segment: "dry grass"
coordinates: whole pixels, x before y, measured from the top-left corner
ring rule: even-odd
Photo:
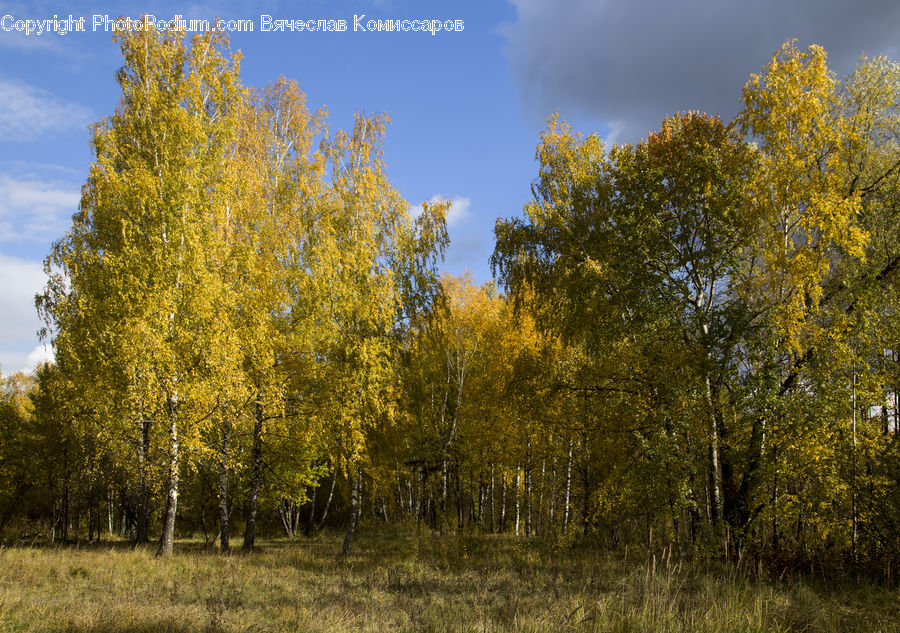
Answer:
[[[871,585],[851,585],[827,588],[800,581],[761,581],[736,573],[714,573],[697,565],[625,560],[619,555],[588,549],[541,546],[505,538],[446,538],[404,535],[385,537],[361,535],[349,560],[339,556],[339,538],[327,536],[311,541],[265,541],[259,552],[224,554],[189,541],[178,542],[173,558],[156,560],[151,549],[131,549],[125,543],[86,547],[11,547],[0,550],[0,631],[173,632],[301,631],[306,632],[395,631],[622,631],[900,631],[900,602],[898,592]]]

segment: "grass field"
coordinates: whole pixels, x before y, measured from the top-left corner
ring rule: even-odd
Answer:
[[[834,586],[821,579],[759,579],[746,572],[712,570],[697,563],[681,565],[668,557],[637,558],[584,548],[564,548],[489,537],[369,536],[362,534],[350,559],[339,557],[339,537],[327,535],[311,541],[264,540],[259,552],[223,554],[192,541],[178,541],[175,555],[166,561],[153,558],[153,549],[133,549],[125,543],[72,547],[6,547],[0,550],[0,631],[116,632],[361,631],[829,631],[900,631],[900,591],[850,581]]]

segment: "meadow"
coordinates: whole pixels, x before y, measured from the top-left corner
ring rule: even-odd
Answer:
[[[683,562],[666,550],[652,554],[604,550],[586,546],[528,542],[515,538],[414,535],[361,535],[350,558],[340,556],[340,536],[325,534],[310,540],[264,539],[256,551],[223,553],[196,540],[177,540],[174,556],[155,559],[152,548],[135,548],[125,541],[76,546],[13,544],[0,548],[0,631],[113,633],[297,631],[314,632],[385,631],[497,632],[504,631],[817,631],[850,632],[900,631],[900,596],[897,589],[854,579],[834,580],[822,575],[767,574],[756,568],[703,561]]]

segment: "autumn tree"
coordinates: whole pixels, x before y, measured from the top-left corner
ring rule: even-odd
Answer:
[[[232,190],[228,160],[244,96],[237,80],[237,60],[225,54],[223,36],[211,33],[194,39],[192,47],[186,50],[181,34],[147,31],[117,34],[126,63],[116,76],[124,94],[115,114],[94,126],[93,144],[95,159],[71,230],[55,244],[46,266],[55,272],[42,306],[54,333],[54,345],[62,365],[82,384],[93,384],[116,401],[138,403],[134,410],[143,439],[150,435],[148,426],[163,425],[167,432],[166,507],[158,554],[171,554],[177,507],[182,446],[190,450],[198,441],[198,424],[209,418],[216,402],[208,384],[222,332],[218,307],[228,303],[219,268],[218,228],[226,224]],[[146,449],[146,441],[137,440],[138,451]],[[129,412],[122,412],[123,422],[132,422]]]
[[[441,279],[441,296],[431,312],[422,315],[413,324],[407,349],[407,364],[404,369],[405,409],[409,424],[405,428],[414,453],[407,458],[418,465],[423,481],[432,470],[439,474],[440,528],[443,533],[448,527],[448,501],[451,484],[451,463],[454,457],[461,454],[468,462],[472,457],[466,449],[457,449],[459,435],[467,442],[483,432],[478,427],[486,421],[478,414],[475,385],[485,380],[493,345],[501,333],[499,321],[502,302],[491,286],[477,287],[468,275],[458,278],[444,275]],[[500,420],[495,418],[493,422],[500,425]],[[489,397],[497,397],[495,390]]]
[[[34,452],[39,436],[35,431],[30,396],[35,387],[34,379],[20,372],[9,376],[0,375],[0,533],[18,510],[26,494],[38,483],[39,475],[34,462],[29,456]]]
[[[876,375],[885,364],[885,350],[893,350],[896,343],[883,339],[876,324],[896,300],[896,270],[900,262],[896,238],[896,203],[898,159],[898,68],[883,58],[865,59],[843,83],[828,69],[825,51],[814,46],[802,51],[789,41],[778,51],[760,75],[751,78],[744,90],[745,109],[738,120],[757,143],[762,168],[754,182],[755,206],[765,229],[743,288],[753,304],[770,306],[771,326],[767,340],[768,353],[753,358],[755,374],[771,376],[769,390],[775,404],[754,419],[745,481],[758,486],[762,461],[771,463],[770,509],[774,540],[778,537],[779,514],[786,509],[801,524],[803,512],[790,510],[790,498],[808,498],[809,487],[795,480],[790,464],[810,460],[834,470],[841,459],[855,463],[858,418],[862,417],[860,374]],[[858,511],[855,491],[843,495],[852,521],[840,520],[855,547]],[[883,380],[869,383],[864,401],[884,401],[887,384]],[[844,480],[855,480],[845,489],[856,488],[856,466],[844,468]],[[821,478],[843,488],[840,478],[823,470]],[[830,420],[827,425],[809,425],[811,419]],[[831,434],[809,433],[830,428]],[[764,446],[766,432],[774,441]],[[826,394],[839,394],[835,401]]]
[[[359,492],[368,455],[367,445],[369,434],[385,424],[391,424],[396,414],[396,379],[395,364],[402,333],[412,314],[428,305],[438,282],[435,268],[447,243],[445,219],[446,203],[424,204],[417,218],[410,215],[409,206],[387,180],[381,146],[387,117],[357,117],[352,133],[338,132],[326,148],[331,185],[323,202],[323,224],[315,244],[315,257],[323,263],[314,279],[322,299],[323,323],[330,331],[320,352],[326,367],[332,401],[339,406],[330,417],[337,457],[334,461],[344,469],[351,484],[350,499],[350,521],[342,551],[349,554],[359,515]]]
[[[597,137],[582,138],[554,119],[537,152],[542,165],[533,202],[526,206],[527,221],[498,221],[494,265],[514,296],[529,298],[544,327],[557,328],[573,342],[585,341],[592,356],[601,350],[610,359],[630,346],[631,354],[659,359],[676,353],[695,370],[684,379],[696,382],[707,424],[699,432],[707,446],[711,519],[717,523],[722,516],[720,442],[726,406],[721,396],[726,378],[735,370],[736,331],[747,325],[736,317],[742,309],[727,289],[741,262],[741,249],[753,235],[753,217],[746,213],[744,184],[753,166],[752,154],[733,130],[714,118],[692,113],[667,118],[659,131],[636,145],[616,146],[605,154]],[[633,367],[607,364],[594,383],[583,386],[593,395],[632,393],[638,401],[670,386],[663,383],[637,384]],[[672,376],[654,378],[670,383]]]

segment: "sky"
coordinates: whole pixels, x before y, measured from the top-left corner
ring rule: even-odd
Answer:
[[[633,143],[657,128],[665,115],[692,109],[731,118],[740,107],[741,89],[751,73],[758,73],[785,40],[795,38],[801,47],[819,43],[828,51],[830,66],[840,77],[851,71],[862,55],[898,58],[900,4],[893,0],[828,1],[824,0],[517,0],[300,0],[284,4],[270,1],[60,2],[0,2],[0,372],[29,371],[53,353],[36,335],[41,325],[34,308],[34,295],[45,285],[42,260],[70,225],[92,159],[89,125],[113,112],[121,95],[114,74],[123,61],[111,33],[93,29],[93,16],[157,16],[251,21],[254,32],[230,32],[231,48],[242,52],[241,82],[260,88],[282,75],[299,83],[311,108],[327,107],[331,129],[350,127],[354,112],[387,113],[391,119],[384,145],[388,176],[412,205],[439,197],[453,201],[448,220],[451,243],[443,268],[452,275],[470,271],[478,282],[489,281],[495,218],[520,215],[538,171],[534,151],[548,116],[557,111],[583,133],[598,132],[609,143]],[[354,21],[365,29],[369,20],[461,20],[462,30],[377,32],[354,30]],[[274,19],[346,20],[346,32],[261,32],[264,16]],[[85,19],[85,32],[24,33],[25,22],[69,17]]]

